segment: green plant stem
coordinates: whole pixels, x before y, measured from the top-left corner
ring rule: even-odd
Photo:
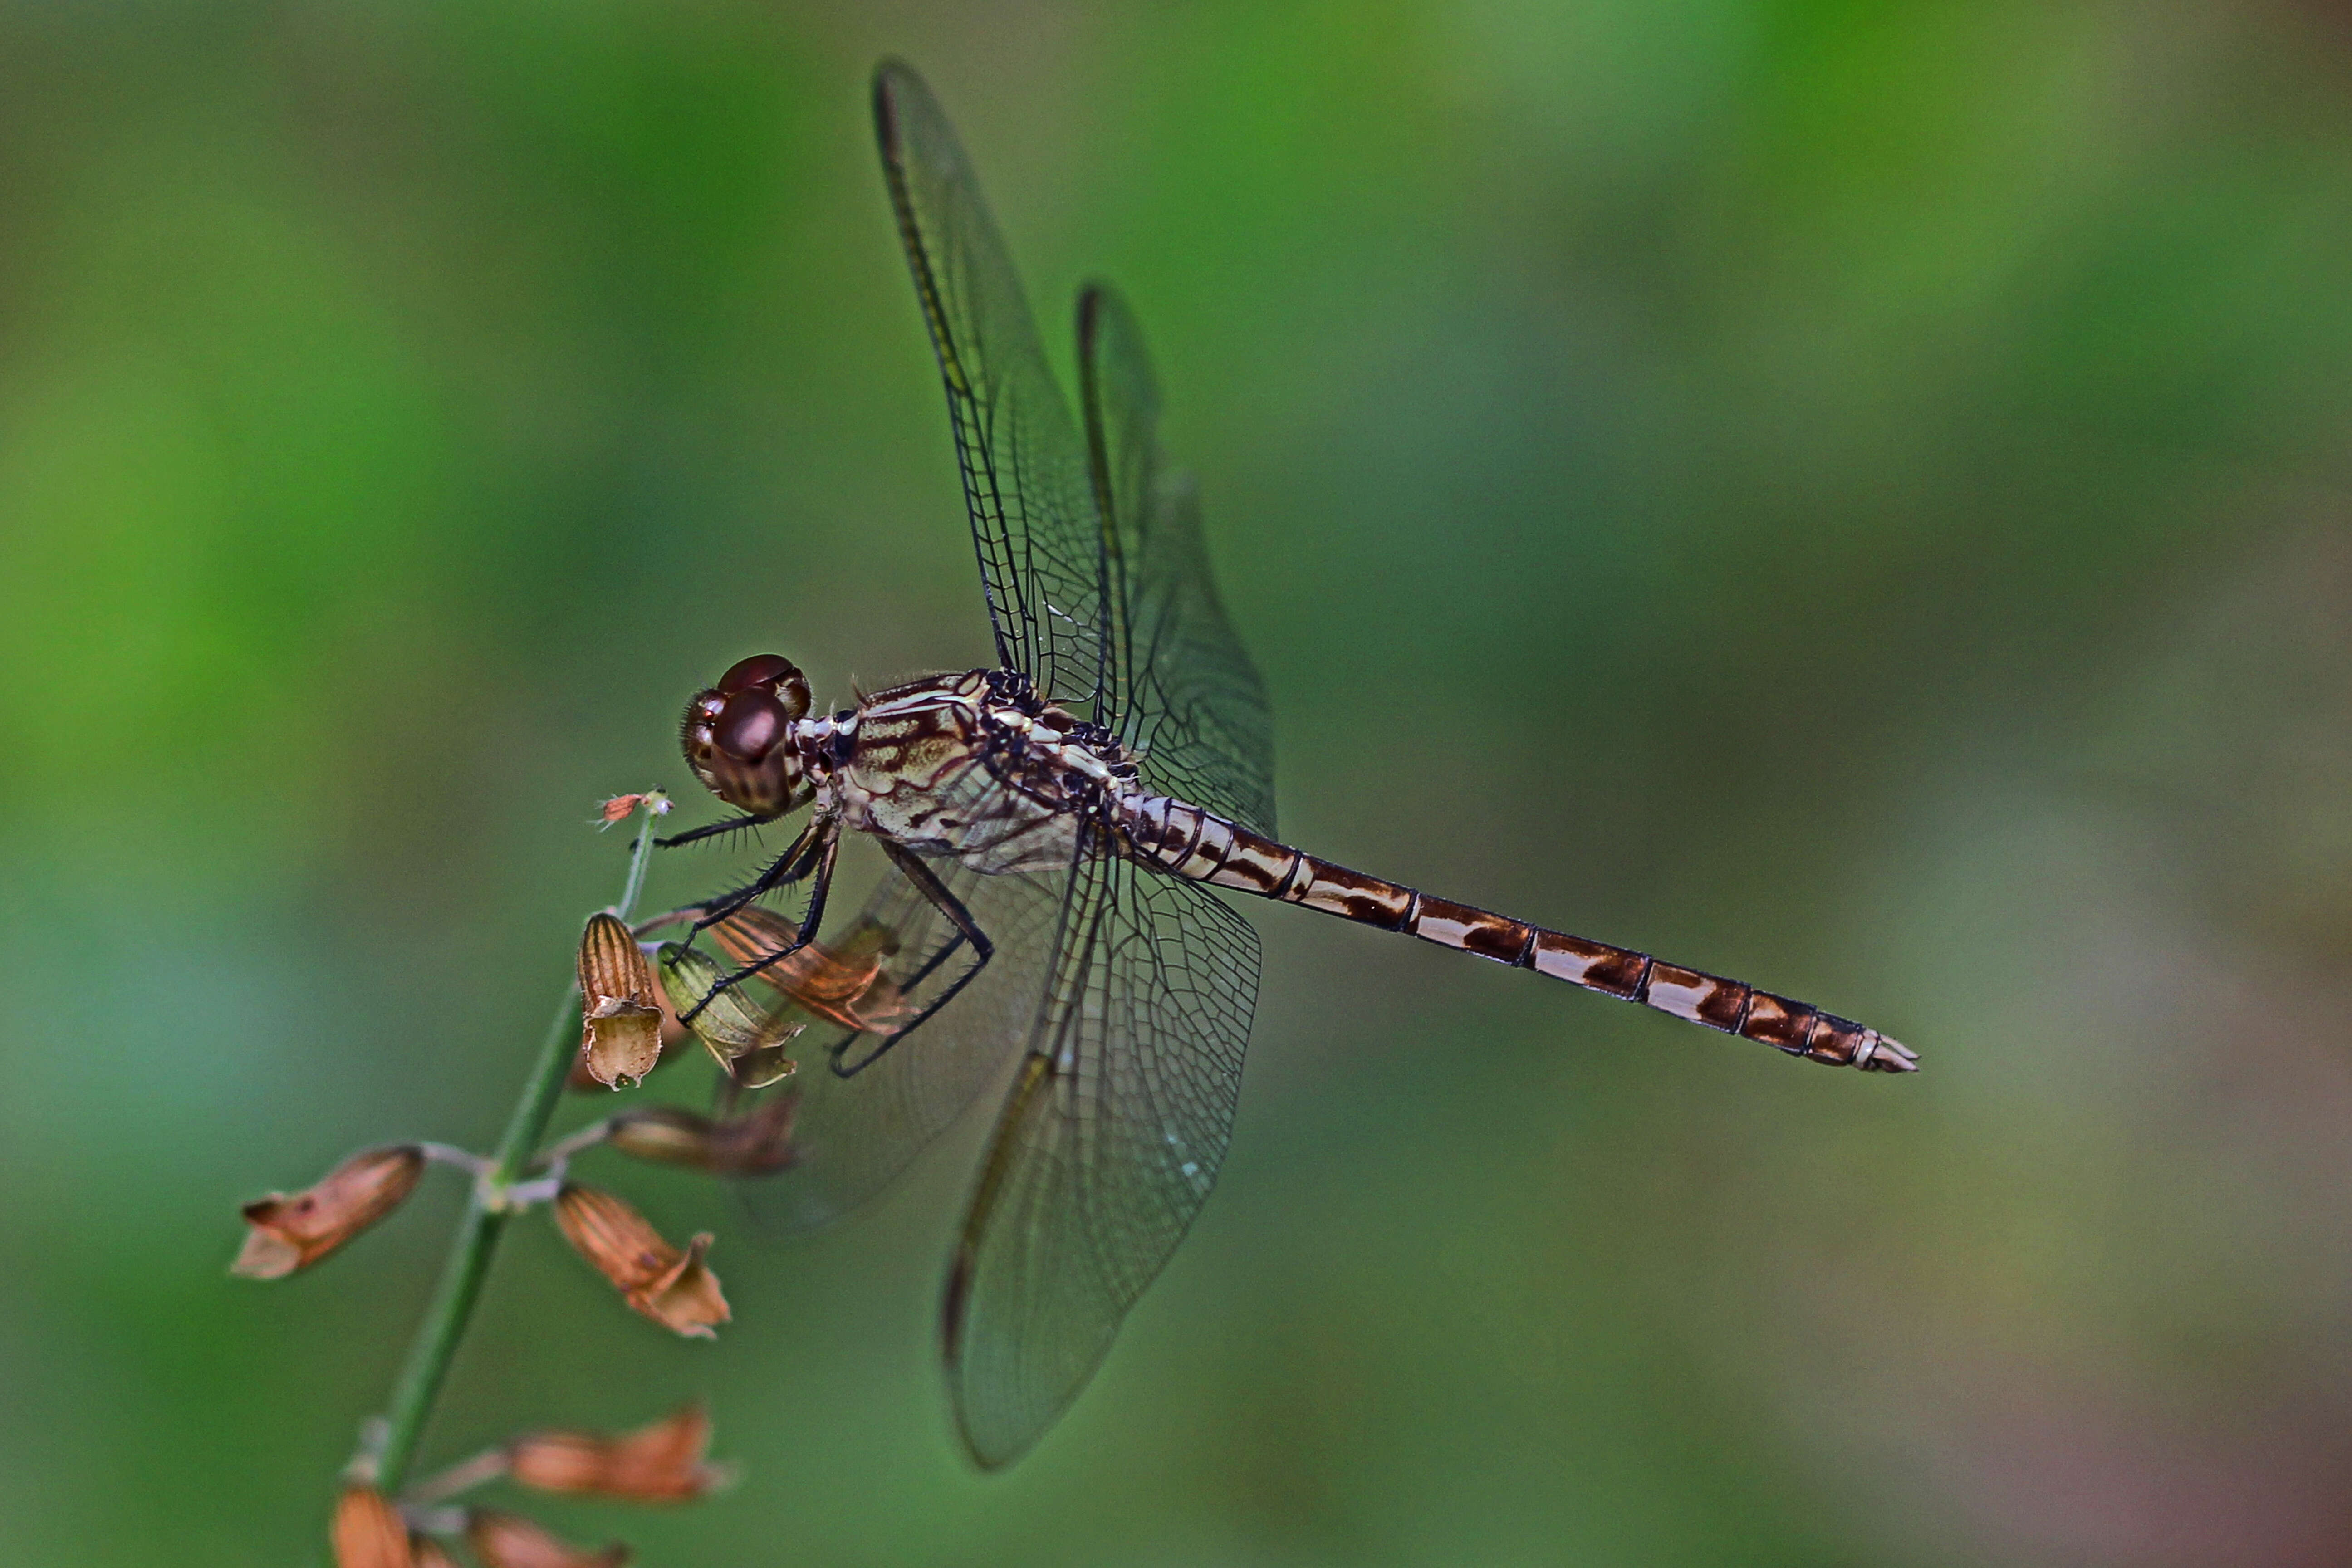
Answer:
[[[477,1180],[434,1296],[411,1346],[378,1436],[372,1435],[348,1472],[388,1494],[397,1493],[471,1317],[506,1223],[515,1211],[507,1194],[529,1167],[557,1107],[579,1045],[580,1004],[576,990],[568,992],[552,1022],[488,1171]],[[624,921],[640,887],[654,836],[649,815],[635,845],[622,903],[614,911]]]
[[[373,1484],[387,1493],[397,1492],[471,1317],[509,1214],[503,1195],[551,1119],[577,1047],[578,1000],[568,994],[547,1035],[491,1169],[476,1181],[436,1289],[412,1345],[385,1415],[381,1447],[374,1454]]]

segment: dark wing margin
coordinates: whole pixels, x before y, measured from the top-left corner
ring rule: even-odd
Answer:
[[[1150,788],[1206,807],[1270,837],[1275,834],[1271,719],[1262,680],[1225,616],[1207,555],[1195,489],[1188,475],[1166,471],[1158,442],[1159,391],[1133,313],[1115,290],[1097,283],[1081,292],[1078,312],[1078,360],[1091,472],[1097,509],[1103,517],[1112,641],[1108,668],[1120,739],[1140,752],[1139,773]]]
[[[1035,1028],[992,1136],[955,1251],[943,1305],[943,1347],[960,1432],[977,1462],[993,1469],[1019,1458],[1076,1396],[1104,1357],[1126,1312],[1164,1266],[1210,1194],[1229,1142],[1258,978],[1259,945],[1254,929],[1203,888],[1107,855],[1081,861]]]
[[[1017,273],[981,194],[969,160],[935,98],[919,76],[900,61],[884,61],[874,77],[874,107],[880,155],[909,268],[941,372],[999,662],[1031,677],[1044,695],[1102,723],[1110,718],[1105,548],[1084,452],[1060,388],[1048,368]]]

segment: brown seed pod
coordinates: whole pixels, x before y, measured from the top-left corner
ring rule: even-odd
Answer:
[[[584,1016],[581,1060],[595,1081],[610,1086],[638,1083],[660,1059],[662,1013],[651,970],[629,929],[610,913],[599,913],[588,921],[581,941],[577,967]]]
[[[642,1215],[617,1196],[592,1188],[567,1184],[560,1192],[555,1207],[558,1225],[573,1248],[620,1289],[626,1305],[681,1336],[710,1338],[732,1316],[717,1279],[702,1260],[713,1238],[708,1232],[697,1236],[682,1252],[667,1241]]]
[[[622,1568],[633,1559],[629,1548],[616,1542],[597,1552],[572,1546],[526,1518],[486,1510],[476,1510],[469,1520],[466,1534],[467,1542],[488,1568]]]
[[[426,1161],[415,1145],[393,1145],[365,1151],[345,1161],[312,1187],[293,1194],[275,1194],[243,1206],[248,1234],[230,1271],[242,1277],[267,1279],[281,1278],[315,1264],[399,1205],[415,1187]]]
[[[796,1090],[785,1089],[762,1098],[754,1110],[719,1121],[677,1106],[647,1106],[634,1110],[613,1121],[607,1142],[617,1150],[641,1159],[736,1176],[764,1175],[791,1166],[798,1157],[791,1138],[799,1098]]]
[[[509,1445],[510,1474],[520,1484],[549,1492],[593,1495],[635,1501],[684,1501],[699,1498],[732,1479],[730,1468],[706,1462],[711,1424],[699,1405],[689,1405],[659,1422],[617,1436],[559,1430],[525,1434]]]
[[[337,1568],[415,1568],[410,1536],[397,1510],[379,1491],[367,1486],[347,1489],[339,1499],[330,1532]]]
[[[852,1029],[888,1034],[908,1010],[896,984],[881,972],[881,960],[898,951],[896,933],[878,924],[863,921],[839,944],[813,943],[774,962],[755,976],[810,1013]],[[771,955],[787,952],[797,938],[797,927],[779,915],[754,904],[734,912],[710,928],[713,939],[738,964],[747,966]]]

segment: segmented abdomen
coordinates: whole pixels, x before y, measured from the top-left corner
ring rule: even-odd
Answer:
[[[1659,962],[1650,955],[1556,931],[1365,875],[1263,837],[1199,807],[1163,796],[1135,795],[1118,802],[1118,818],[1136,857],[1174,875],[1306,907],[1536,972],[1765,1044],[1816,1062],[1884,1071],[1914,1071],[1916,1054],[1873,1029],[1739,982]]]

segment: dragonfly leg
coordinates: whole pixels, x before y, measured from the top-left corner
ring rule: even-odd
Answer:
[[[835,837],[830,823],[813,820],[793,844],[751,883],[708,904],[688,932],[688,942],[711,926],[719,923],[770,890],[803,880],[814,871],[820,859],[828,854]]]
[[[746,829],[753,828],[773,822],[777,818],[752,815],[745,815],[656,839],[656,847],[663,848],[670,848]]]
[[[919,856],[895,844],[884,843],[885,853],[907,879],[959,932],[902,984],[902,991],[912,991],[961,947],[969,944],[974,958],[953,982],[912,1020],[886,1036],[868,1053],[845,1066],[842,1059],[844,1050],[857,1035],[848,1035],[831,1047],[832,1069],[838,1078],[850,1078],[874,1064],[897,1044],[951,1002],[980,973],[994,955],[994,945],[964,904],[944,884]]]
[[[690,1024],[715,997],[811,945],[819,929],[837,857],[840,839],[831,822],[813,823],[803,841],[814,840],[808,851],[797,855],[790,851],[744,895],[729,897],[724,913],[732,913],[769,887],[807,877],[814,879],[809,900],[794,941],[719,979],[694,1006],[680,1016],[680,1022]],[[813,862],[806,869],[797,869],[786,877],[774,873],[797,858]],[[714,911],[696,926],[697,931],[724,917],[714,906]]]

